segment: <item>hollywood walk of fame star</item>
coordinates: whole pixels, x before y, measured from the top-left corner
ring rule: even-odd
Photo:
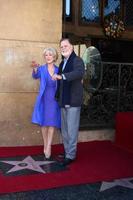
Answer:
[[[56,162],[54,161],[46,161],[48,160],[40,161],[35,161],[31,156],[27,156],[26,158],[21,161],[4,161],[6,160],[0,161],[1,162],[6,163],[12,165],[14,165],[14,167],[13,167],[8,171],[5,173],[9,173],[22,170],[24,169],[28,169],[34,171],[36,171],[42,173],[47,173],[39,166],[44,165],[50,164]]]
[[[116,186],[120,186],[128,188],[133,189],[133,183],[129,182],[133,180],[133,176],[132,178],[129,178],[117,179],[111,182],[105,182],[103,181],[100,188],[100,192],[104,191],[111,188]]]

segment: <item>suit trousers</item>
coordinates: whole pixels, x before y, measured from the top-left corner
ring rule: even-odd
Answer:
[[[74,159],[76,158],[77,148],[78,137],[79,129],[80,117],[80,113],[81,107],[64,107],[66,108],[61,108],[61,129],[62,137],[65,153],[65,157],[67,158]]]

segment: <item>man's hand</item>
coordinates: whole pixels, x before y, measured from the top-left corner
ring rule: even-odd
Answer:
[[[57,74],[54,74],[52,77],[53,80],[61,80],[62,78],[62,76]]]

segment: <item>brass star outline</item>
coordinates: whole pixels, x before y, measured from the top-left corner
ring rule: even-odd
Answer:
[[[10,161],[6,160],[6,161],[4,160],[0,161],[1,162],[6,163],[12,165],[14,165],[14,167],[13,167],[8,171],[5,173],[9,173],[22,170],[24,169],[28,169],[34,171],[36,171],[42,173],[47,173],[39,166],[44,165],[50,164],[56,162],[54,161],[48,161],[46,160],[42,161],[38,161],[34,160],[31,156],[28,156],[21,161]]]
[[[104,181],[102,183],[100,188],[100,192],[104,191],[111,188],[118,186],[120,186],[128,188],[133,189],[133,183],[129,182],[133,180],[133,177],[130,178],[116,179],[113,181],[108,182]]]

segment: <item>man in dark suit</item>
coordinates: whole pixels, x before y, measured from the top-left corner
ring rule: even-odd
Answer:
[[[83,98],[83,78],[85,69],[84,64],[82,59],[75,54],[74,49],[72,44],[68,38],[63,38],[60,42],[61,53],[63,57],[63,59],[59,66],[59,72],[53,76],[53,80],[58,80],[57,85],[56,98],[61,108],[61,130],[64,148],[64,159],[62,162],[63,165],[67,165],[74,161],[76,157],[79,127],[80,117],[80,111]]]

